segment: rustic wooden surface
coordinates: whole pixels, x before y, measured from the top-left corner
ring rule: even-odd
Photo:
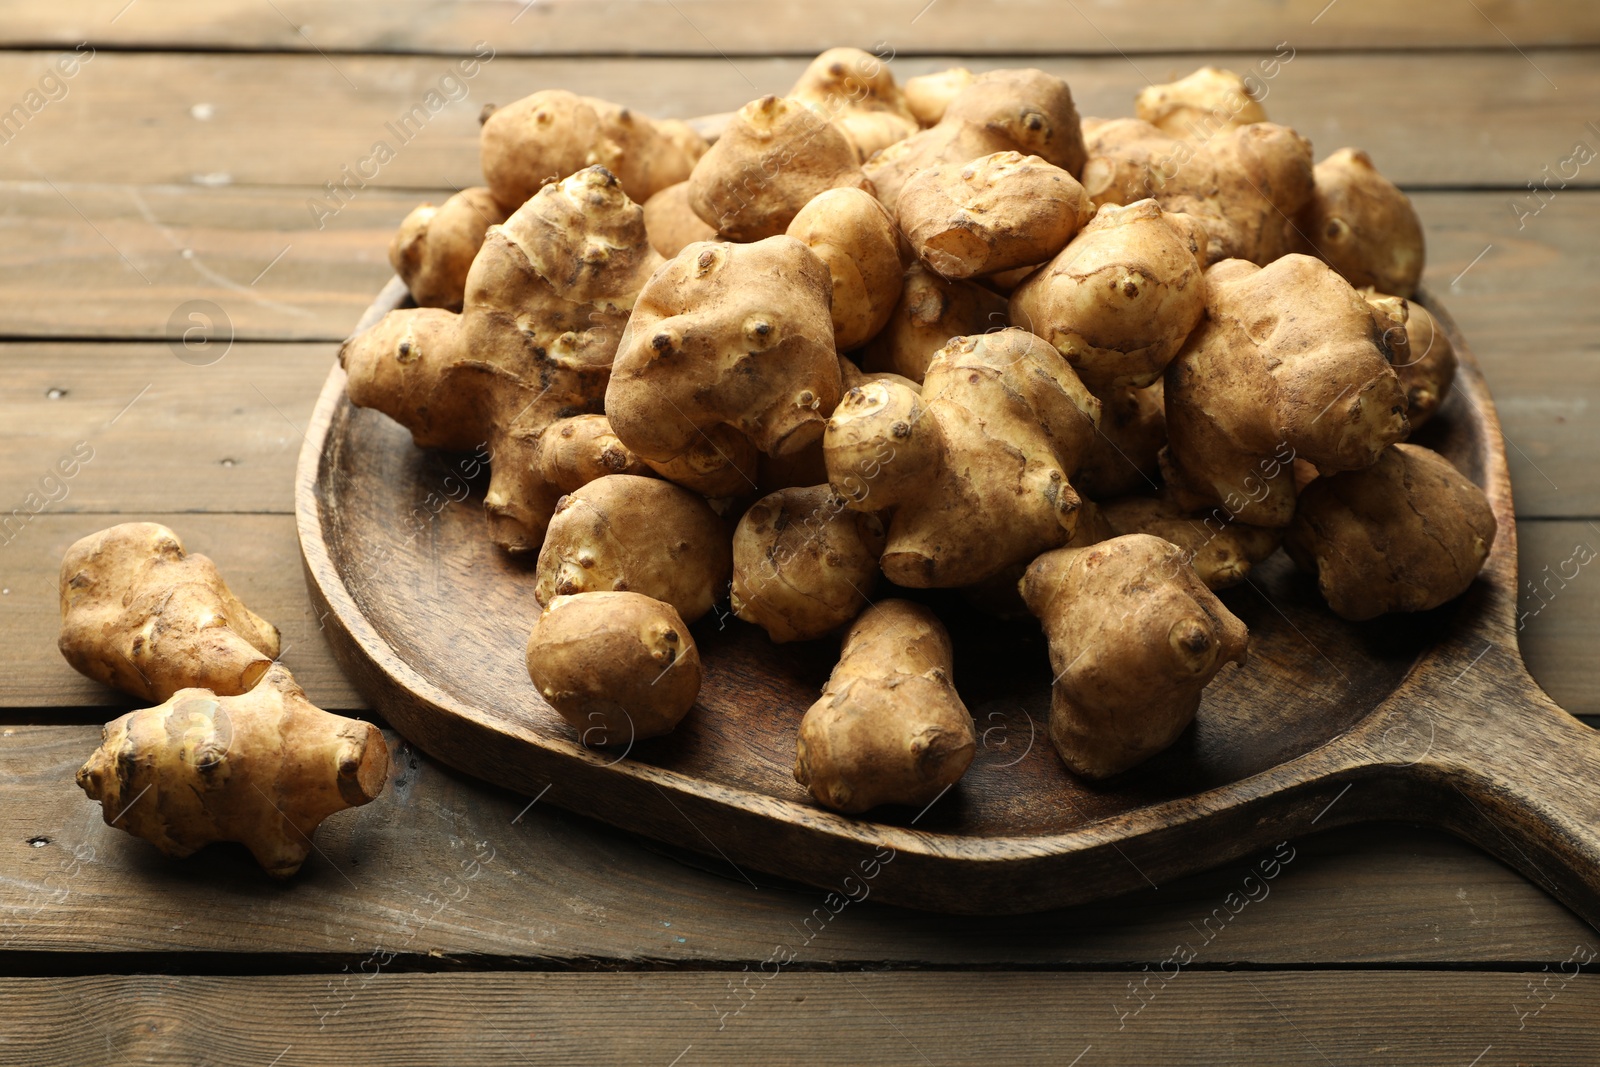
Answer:
[[[282,626],[295,674],[326,707],[362,707],[332,661],[295,560],[292,466],[333,346],[384,280],[387,233],[413,203],[474,179],[473,121],[480,104],[560,83],[677,116],[725,109],[786,82],[817,46],[885,42],[906,74],[967,54],[986,67],[1023,53],[1072,80],[1086,112],[1125,113],[1132,88],[1212,59],[1247,68],[1287,41],[1297,54],[1274,81],[1267,108],[1327,149],[1358,143],[1412,191],[1428,229],[1429,278],[1478,354],[1506,425],[1524,581],[1600,544],[1595,337],[1600,334],[1600,164],[1590,164],[1521,223],[1511,208],[1594,131],[1600,10],[1586,3],[1229,0],[1218,4],[825,2],[762,11],[715,0],[351,3],[64,0],[10,10],[0,33],[0,107],[22,100],[63,49],[91,40],[97,55],[0,152],[6,241],[0,247],[0,484],[17,507],[57,457],[83,439],[97,456],[0,554],[0,971],[0,1063],[576,1062],[974,1062],[1154,1062],[1593,1063],[1595,994],[1578,964],[1600,951],[1600,935],[1507,866],[1443,834],[1394,825],[1301,838],[1266,898],[1231,914],[1224,903],[1267,854],[1102,904],[987,922],[852,903],[801,949],[821,894],[644,841],[457,776],[398,744],[393,794],[328,822],[301,880],[272,887],[226,847],[174,864],[105,825],[69,779],[120,700],[71,673],[54,653],[56,563],[72,539],[125,517],[165,520],[220,563],[243,596]],[[1600,587],[1590,569],[1522,596],[1521,649],[1537,680],[1567,709],[1600,715]],[[372,185],[318,229],[307,204],[480,39],[498,55]],[[216,303],[237,339],[210,367],[180,364],[166,347],[172,314],[189,299]],[[755,976],[779,944],[799,951],[770,984]],[[1180,944],[1198,951],[1177,979],[1159,977]],[[449,881],[487,848],[496,856],[472,882]]]

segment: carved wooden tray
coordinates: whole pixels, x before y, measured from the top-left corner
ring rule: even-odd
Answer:
[[[1523,668],[1516,642],[1516,533],[1500,428],[1480,371],[1449,315],[1424,295],[1462,361],[1453,395],[1417,440],[1442,452],[1486,489],[1500,528],[1485,572],[1460,601],[1429,613],[1351,625],[1334,617],[1281,552],[1223,598],[1252,631],[1248,665],[1224,670],[1207,692],[1194,726],[1171,750],[1108,783],[1088,785],[1066,772],[1045,735],[1050,676],[1044,641],[1032,623],[1000,624],[970,612],[954,596],[932,594],[956,641],[955,682],[977,722],[981,747],[968,776],[929,808],[844,817],[816,807],[791,777],[797,725],[834,665],[834,642],[775,647],[757,628],[714,614],[693,627],[706,667],[700,702],[674,734],[617,751],[588,751],[537,694],[524,669],[525,638],[537,614],[531,560],[510,559],[489,544],[470,457],[422,451],[386,416],[348,404],[343,370],[332,370],[313,416],[297,473],[298,529],[309,585],[340,663],[367,698],[404,737],[447,765],[530,796],[727,862],[860,895],[916,907],[960,913],[1036,911],[1135,890],[1335,825],[1395,819],[1441,826],[1489,850],[1600,926],[1600,739],[1545,697]],[[407,298],[396,278],[367,312],[362,328]]]

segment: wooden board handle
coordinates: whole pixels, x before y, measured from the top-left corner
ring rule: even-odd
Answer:
[[[1463,694],[1466,700],[1446,708],[1419,708],[1413,722],[1449,722],[1448,731],[1436,731],[1434,748],[1414,769],[1421,775],[1437,822],[1479,845],[1545,888],[1600,930],[1600,735],[1556,705],[1526,673],[1514,650],[1500,650],[1500,657],[1484,656],[1482,680]]]

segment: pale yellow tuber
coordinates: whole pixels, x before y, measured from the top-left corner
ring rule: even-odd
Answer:
[[[921,126],[930,127],[941,121],[950,102],[975,79],[973,73],[965,67],[953,67],[939,72],[908,78],[902,92],[908,108]]]
[[[620,345],[604,405],[618,439],[652,465],[671,462],[697,446],[708,433],[721,426],[749,438],[762,453],[778,455],[802,450],[818,438],[842,391],[829,307],[832,284],[827,266],[802,243],[785,235],[751,244],[701,243],[690,245],[651,277],[640,294]]]
[[[800,102],[768,95],[740,108],[722,135],[701,158],[688,177],[688,202],[693,211],[722,237],[732,241],[753,242],[782,234],[796,215],[812,198],[829,189],[844,187],[873,191],[873,186],[861,169],[854,148],[836,126]]]
[[[895,223],[885,208],[871,195],[853,187],[824,191],[802,208],[787,228],[787,235],[801,241],[827,265],[831,280],[831,309],[837,351],[858,348],[878,334],[888,321],[901,294],[903,269]]]
[[[697,216],[688,204],[688,185],[686,181],[668,187],[658,192],[643,204],[643,219],[651,246],[662,256],[669,259],[677,255],[683,248],[694,242],[717,240],[716,231]]]
[[[1145,87],[1136,97],[1135,110],[1137,118],[1153,125],[1169,136],[1203,142],[1222,130],[1267,121],[1266,112],[1251,93],[1244,79],[1233,71],[1206,66],[1176,82]]]
[[[972,282],[942,278],[919,262],[912,265],[904,274],[900,296],[883,331],[861,351],[862,367],[870,373],[893,373],[920,384],[933,356],[953,338],[1005,329],[1009,324],[1005,299]]]
[[[1204,264],[1205,233],[1162,211],[1152,198],[1125,207],[1109,205],[1100,208],[1088,225],[1054,259],[1020,285],[1010,298],[1010,321],[1051,342],[1092,390],[1147,386],[1157,380],[1205,312]]]
[[[789,98],[805,104],[832,122],[853,146],[859,159],[864,160],[876,152],[917,132],[918,124],[886,63],[873,54],[851,47],[836,47],[824,51],[813,60],[788,94]]]
[[[1325,473],[1369,467],[1386,447],[1406,436],[1405,398],[1380,326],[1365,300],[1326,265],[1305,255],[1288,255],[1262,268],[1237,260],[1223,261],[1206,272],[1207,317],[1165,372],[1165,400],[1168,441],[1162,469],[1180,507],[1198,512],[1221,505],[1239,521],[1260,526],[1286,526],[1294,512],[1293,459],[1304,459]]]
[[[1314,167],[1315,190],[1304,209],[1302,229],[1318,254],[1355,287],[1375,286],[1380,293],[1410,298],[1420,279],[1426,259],[1422,226],[1408,197],[1377,170],[1367,152],[1344,147]]]

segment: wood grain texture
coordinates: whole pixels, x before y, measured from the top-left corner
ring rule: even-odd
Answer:
[[[328,340],[343,337],[375,290],[393,274],[385,251],[399,220],[425,196],[370,188],[319,228],[304,204],[314,189],[293,190],[54,184],[28,180],[3,186],[6,243],[0,253],[0,289],[8,298],[0,315],[0,334],[7,336],[179,339],[190,325],[191,301],[215,304],[207,324],[217,339]]]
[[[740,998],[744,974],[584,974],[280,976],[268,978],[125,976],[0,980],[0,993],[13,1008],[0,1023],[0,1056],[39,1067],[92,1062],[261,1066],[277,1056],[295,1065],[472,1064],[476,1067],[587,1063],[703,1064],[820,1063],[918,1067],[959,1063],[1041,1064],[1174,1063],[1221,1067],[1315,1063],[1406,1065],[1593,1064],[1593,1013],[1600,1008],[1600,979],[1592,975],[1285,972],[1263,974],[1180,972],[1165,983],[1153,978],[1136,998],[1128,974],[1051,974],[761,973],[749,978],[751,992]],[[1546,1000],[1534,1000],[1528,988],[1547,980]]]
[[[842,43],[868,47],[885,40],[904,53],[955,50],[970,54],[1016,51],[1102,53],[1270,47],[1287,38],[1303,49],[1480,47],[1505,48],[1507,38],[1523,46],[1600,43],[1600,19],[1586,4],[1533,4],[1487,0],[1471,6],[1431,0],[1397,5],[1376,0],[1345,0],[1329,11],[1325,0],[1232,0],[1200,6],[1169,0],[1136,5],[1076,4],[1066,0],[1009,0],[998,5],[972,0],[841,0],[763,7],[758,18],[736,0],[477,0],[406,0],[341,4],[337,15],[312,0],[280,0],[265,6],[242,0],[212,0],[199,10],[181,0],[141,0],[138,10],[120,14],[117,4],[69,0],[48,7],[24,8],[8,21],[0,41],[9,46],[91,42],[117,47],[287,50],[468,52],[475,41],[487,39],[506,53],[551,54],[565,53],[734,55],[816,51]]]
[[[629,746],[620,756],[584,748],[525,679],[522,639],[536,612],[530,563],[497,553],[466,509],[442,502],[455,468],[450,458],[418,451],[388,418],[350,406],[341,369],[335,368],[316,407],[297,477],[297,517],[309,584],[336,656],[360,689],[410,741],[454,768],[669,842],[844,893],[869,880],[885,900],[942,911],[984,914],[1027,912],[1104,897],[1230,860],[1329,818],[1332,826],[1391,817],[1398,803],[1502,856],[1593,922],[1600,922],[1600,787],[1552,790],[1544,763],[1567,758],[1600,774],[1600,739],[1549,701],[1525,673],[1516,652],[1516,532],[1499,426],[1476,361],[1448,315],[1433,305],[1461,360],[1454,393],[1418,440],[1437,449],[1483,487],[1500,526],[1487,566],[1463,598],[1435,612],[1358,627],[1339,623],[1281,556],[1256,570],[1246,588],[1223,598],[1252,629],[1250,669],[1226,673],[1208,688],[1193,728],[1179,744],[1120,778],[1090,786],[1068,774],[1037,738],[1049,695],[1039,634],[1029,626],[999,627],[957,602],[937,598],[959,654],[955,672],[972,713],[1006,738],[1031,738],[1021,756],[979,759],[944,803],[853,819],[817,808],[790,779],[795,725],[833,661],[828,649],[776,647],[746,626],[702,620],[695,636],[707,671],[695,712],[668,737]],[[404,294],[392,285],[362,320],[371,323]]]
[[[51,721],[50,707],[131,708],[130,699],[73,671],[55,648],[60,625],[58,582],[61,557],[75,540],[119,521],[160,521],[177,531],[189,550],[212,556],[231,588],[247,605],[279,627],[283,640],[282,658],[316,705],[330,709],[352,709],[364,706],[331,656],[294,561],[297,553],[293,518],[281,515],[227,514],[170,514],[152,510],[110,515],[44,513],[32,518],[12,540],[0,546],[0,629],[6,650],[0,677],[0,707],[36,709],[42,721]],[[79,475],[86,480],[93,475],[94,460]]]
[[[12,951],[49,954],[37,967],[94,967],[86,953],[130,953],[148,970],[222,966],[231,953],[278,953],[304,960],[302,969],[354,967],[373,952],[395,952],[402,967],[755,967],[780,943],[796,949],[795,969],[812,969],[836,962],[892,966],[1069,967],[1134,964],[1164,958],[1176,944],[1191,941],[1201,965],[1559,963],[1577,941],[1594,938],[1580,919],[1512,871],[1467,845],[1436,833],[1397,825],[1336,830],[1114,900],[1026,917],[939,916],[882,905],[870,896],[819,922],[824,893],[745,870],[755,887],[724,861],[672,850],[450,771],[389,733],[394,758],[389,789],[377,802],[330,818],[317,833],[318,849],[292,884],[270,885],[242,848],[218,845],[186,861],[165,860],[146,844],[108,826],[71,777],[99,740],[94,726],[0,726],[0,943]],[[1235,913],[1225,903],[1242,890],[1259,897]],[[1265,883],[1259,866],[1276,855],[1287,858]],[[470,880],[463,863],[476,856],[490,857]]]
[[[806,63],[801,59],[493,59],[411,134],[399,136],[389,127],[457,72],[455,59],[443,56],[128,54],[103,52],[79,70],[65,96],[33,115],[0,152],[0,180],[153,184],[343,184],[382,140],[395,156],[354,179],[358,207],[372,188],[444,189],[479,184],[478,117],[484,102],[507,103],[539,89],[557,87],[616,100],[656,116],[681,118],[731,110],[760,95],[787,92]],[[1267,113],[1311,139],[1321,157],[1346,144],[1366,148],[1387,176],[1407,187],[1498,185],[1522,190],[1569,155],[1576,139],[1596,140],[1590,103],[1600,96],[1600,66],[1587,51],[1527,51],[1517,52],[1299,54],[1267,84]],[[1123,57],[997,57],[973,60],[974,67],[1038,66],[1068,79],[1081,114],[1110,117],[1132,114],[1133,95],[1148,83],[1183,76],[1206,61],[1250,71],[1274,53],[1260,52]],[[15,86],[18,97],[46,73],[54,57],[47,53],[0,53],[0,84]],[[904,57],[891,67],[899,80],[962,60]],[[1592,188],[1599,180],[1586,168],[1574,180]],[[260,249],[263,265],[278,248]],[[303,199],[300,214],[314,217]]]
[[[208,355],[217,361],[201,367],[185,362],[165,343],[117,344],[29,342],[0,345],[0,365],[6,369],[7,389],[0,396],[0,424],[9,428],[0,439],[0,485],[7,494],[4,515],[51,472],[57,459],[82,441],[94,455],[55,495],[50,515],[227,512],[291,513],[293,506],[292,471],[317,392],[335,356],[329,344],[217,344]]]

